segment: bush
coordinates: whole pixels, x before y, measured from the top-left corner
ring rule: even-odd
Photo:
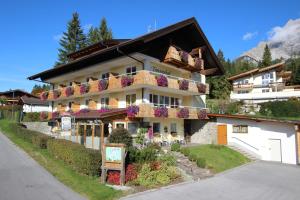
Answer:
[[[181,147],[180,152],[186,156],[189,156],[190,152],[191,151],[187,148],[182,148]]]
[[[166,164],[168,166],[174,166],[176,165],[176,161],[175,157],[169,154],[163,154],[162,156],[158,157],[158,161],[160,161],[162,163]]]
[[[178,143],[173,143],[171,146],[171,151],[174,151],[179,152],[181,147],[180,148],[180,144]]]
[[[231,102],[233,103],[228,103],[230,104],[226,105],[226,109],[225,113],[228,114],[235,114],[239,113],[240,109],[243,104],[242,102]]]
[[[50,154],[59,159],[63,161],[70,166],[79,173],[93,176],[100,175],[101,163],[101,152],[98,150],[87,149],[83,146],[79,144],[70,141],[58,139],[53,139],[55,140],[48,140],[47,145],[48,150]]]
[[[157,160],[157,154],[159,151],[156,146],[149,146],[140,150],[135,147],[130,147],[128,148],[127,161],[129,163],[147,163],[152,162]]]
[[[50,138],[51,140],[51,137],[43,134],[38,135],[34,136],[32,138],[32,144],[33,144],[37,147],[42,149],[46,149],[47,147],[47,142]]]
[[[112,143],[121,143],[125,144],[127,148],[132,146],[132,137],[130,133],[126,129],[122,128],[117,128],[113,130],[111,134],[108,138],[109,142]]]
[[[197,166],[201,168],[205,168],[206,166],[206,160],[204,158],[200,158],[198,157],[196,161]]]
[[[300,117],[300,101],[296,99],[290,99],[287,101],[277,101],[261,103],[261,107],[259,112],[261,115],[273,117]]]
[[[30,113],[26,113],[23,118],[23,121],[26,122],[32,122],[41,121],[40,118],[40,113],[38,112],[34,112]]]

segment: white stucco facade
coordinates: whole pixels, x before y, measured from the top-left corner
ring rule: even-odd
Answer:
[[[297,164],[297,151],[296,134],[295,125],[291,123],[277,122],[262,121],[258,121],[243,119],[237,119],[221,117],[217,117],[217,124],[219,125],[223,124],[227,125],[227,142],[232,145],[236,144],[254,153],[259,156],[263,160],[270,161],[274,161],[274,151],[271,144],[272,141],[278,141],[278,144],[280,144],[280,150],[277,156],[281,157],[281,162],[289,164]],[[247,125],[248,129],[247,133],[234,133],[233,128],[234,125]]]
[[[24,104],[23,107],[23,112],[27,113],[34,112],[49,112],[50,110],[48,105],[32,105]]]

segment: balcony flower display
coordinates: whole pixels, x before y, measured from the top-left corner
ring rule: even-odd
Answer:
[[[181,62],[182,60],[184,63],[188,63],[188,60],[189,56],[188,52],[184,51],[180,51]]]
[[[40,115],[40,120],[43,121],[47,119],[48,117],[48,112],[41,112]]]
[[[53,93],[53,98],[56,99],[61,95],[61,91],[59,90],[54,90]]]
[[[80,87],[80,93],[81,95],[87,93],[88,92],[90,87],[88,83],[83,83],[85,84],[81,84]]]
[[[58,118],[60,114],[58,113],[60,112],[56,111],[51,113],[51,118]]]
[[[167,118],[168,116],[168,108],[164,107],[157,107],[159,108],[154,108],[154,116],[157,117],[163,117]]]
[[[208,117],[207,118],[207,113],[206,109],[202,109],[198,112],[197,116],[198,114],[198,119],[207,119]]]
[[[195,58],[195,66],[194,64],[195,68],[199,69],[203,68],[203,60],[200,58]]]
[[[136,116],[136,115],[139,111],[139,107],[135,105],[131,105],[133,106],[129,106],[127,109],[127,116],[130,118],[132,118]]]
[[[47,100],[49,93],[48,91],[45,91],[41,93],[40,98],[43,102],[44,101]]]
[[[81,109],[77,112],[73,114],[77,115],[90,112],[90,109],[88,108],[82,108],[84,109]]]
[[[102,79],[98,81],[98,91],[102,91],[107,89],[108,87],[108,80]]]
[[[134,81],[133,77],[127,76],[122,76],[121,81],[121,83],[122,87],[126,87],[131,85],[133,82]]]
[[[97,111],[100,113],[105,113],[110,111],[110,109],[108,108],[102,108]]]
[[[185,80],[178,80],[179,88],[181,90],[188,90],[189,86],[189,81]]]
[[[162,75],[159,75],[155,77],[157,82],[157,85],[163,87],[168,87],[168,80],[166,76]]]
[[[73,87],[68,87],[65,89],[65,93],[66,97],[68,97],[74,94],[74,90]]]
[[[206,93],[206,85],[202,83],[197,83],[198,92],[201,93]]]
[[[189,109],[187,108],[180,108],[180,109],[177,113],[177,117],[180,118],[189,118]]]

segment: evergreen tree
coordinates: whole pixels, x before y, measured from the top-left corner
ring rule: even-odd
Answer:
[[[102,18],[101,23],[99,28],[100,36],[103,41],[112,39],[113,37],[112,31],[110,27],[109,29],[107,26],[107,23],[105,18]]]
[[[272,63],[272,58],[270,50],[267,44],[266,45],[264,49],[263,58],[262,57],[261,67],[263,67],[270,66]]]
[[[220,48],[217,53],[217,56],[222,65],[224,65],[225,61],[225,58],[222,50]]]
[[[101,39],[99,31],[97,27],[93,27],[93,25],[89,30],[87,37],[88,43],[88,45],[91,45],[96,43],[100,41]]]
[[[58,62],[57,60],[56,65],[63,64],[67,63],[68,61],[67,55],[76,51],[86,46],[86,38],[81,27],[79,18],[79,14],[76,12],[74,12],[72,18],[68,23],[67,27],[67,31],[63,33],[63,36],[59,42],[61,47],[59,49]]]

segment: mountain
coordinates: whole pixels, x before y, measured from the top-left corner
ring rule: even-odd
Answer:
[[[249,56],[258,59],[256,60],[261,60],[264,50],[265,45],[268,44],[272,54],[272,58],[274,59],[278,59],[282,58],[287,59],[291,57],[291,55],[300,55],[300,18],[298,19],[292,20],[292,19],[288,21],[285,25],[281,27],[279,26],[275,27],[268,33],[269,37],[267,41],[263,41],[258,44],[257,46],[242,54],[241,57],[245,56]]]

